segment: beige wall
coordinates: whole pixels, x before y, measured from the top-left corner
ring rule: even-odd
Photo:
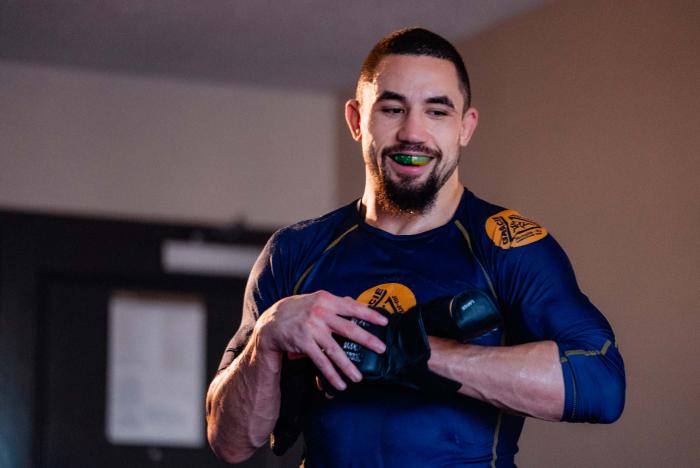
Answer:
[[[73,69],[0,62],[0,207],[152,219],[215,222],[227,222],[240,217],[257,226],[277,226],[324,213],[335,206],[335,123],[327,117],[334,112],[335,96],[328,94],[235,85],[226,86],[81,71]]]
[[[603,310],[615,328],[627,368],[628,389],[626,410],[620,422],[610,426],[557,424],[528,420],[521,442],[521,467],[651,467],[696,465],[700,454],[698,443],[700,370],[695,358],[699,348],[700,256],[695,241],[700,225],[700,163],[697,154],[700,147],[700,3],[692,1],[596,1],[560,1],[505,23],[461,44],[473,81],[476,108],[481,111],[481,123],[460,167],[464,182],[482,197],[518,210],[546,225],[569,253],[584,292]],[[345,200],[357,195],[363,187],[359,151],[344,132],[340,146],[340,198]]]

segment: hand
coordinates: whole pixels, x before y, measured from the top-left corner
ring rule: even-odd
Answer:
[[[353,382],[360,382],[362,375],[338,344],[333,334],[347,338],[377,353],[384,353],[385,346],[380,339],[368,332],[348,318],[354,318],[382,326],[389,322],[383,315],[348,297],[341,298],[324,291],[319,291],[311,294],[292,296],[280,300],[262,314],[255,327],[260,351],[267,352],[301,354],[308,356],[326,379],[338,390],[344,390],[347,386],[338,369]]]

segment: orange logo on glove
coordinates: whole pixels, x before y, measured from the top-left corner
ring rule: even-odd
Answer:
[[[371,307],[381,308],[390,313],[402,313],[415,306],[417,302],[415,296],[411,290],[403,284],[397,283],[385,283],[368,289],[358,296],[357,301],[364,303]]]
[[[545,237],[549,233],[546,229],[535,222],[520,215],[517,211],[511,210],[504,210],[493,216],[488,219],[485,226],[487,235],[493,242],[497,246],[503,249],[508,249],[523,246],[537,241]]]

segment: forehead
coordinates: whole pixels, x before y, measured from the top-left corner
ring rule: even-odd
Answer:
[[[412,99],[424,100],[430,97],[447,96],[451,98],[455,104],[463,102],[457,71],[453,63],[447,60],[429,56],[395,55],[388,55],[382,59],[376,68],[374,80],[363,83],[362,96],[372,102],[384,91],[392,91]]]

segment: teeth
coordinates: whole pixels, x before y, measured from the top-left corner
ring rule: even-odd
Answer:
[[[408,165],[421,166],[425,165],[429,163],[431,158],[427,156],[412,155],[406,154],[396,154],[392,155],[392,159],[398,163],[402,165]]]

